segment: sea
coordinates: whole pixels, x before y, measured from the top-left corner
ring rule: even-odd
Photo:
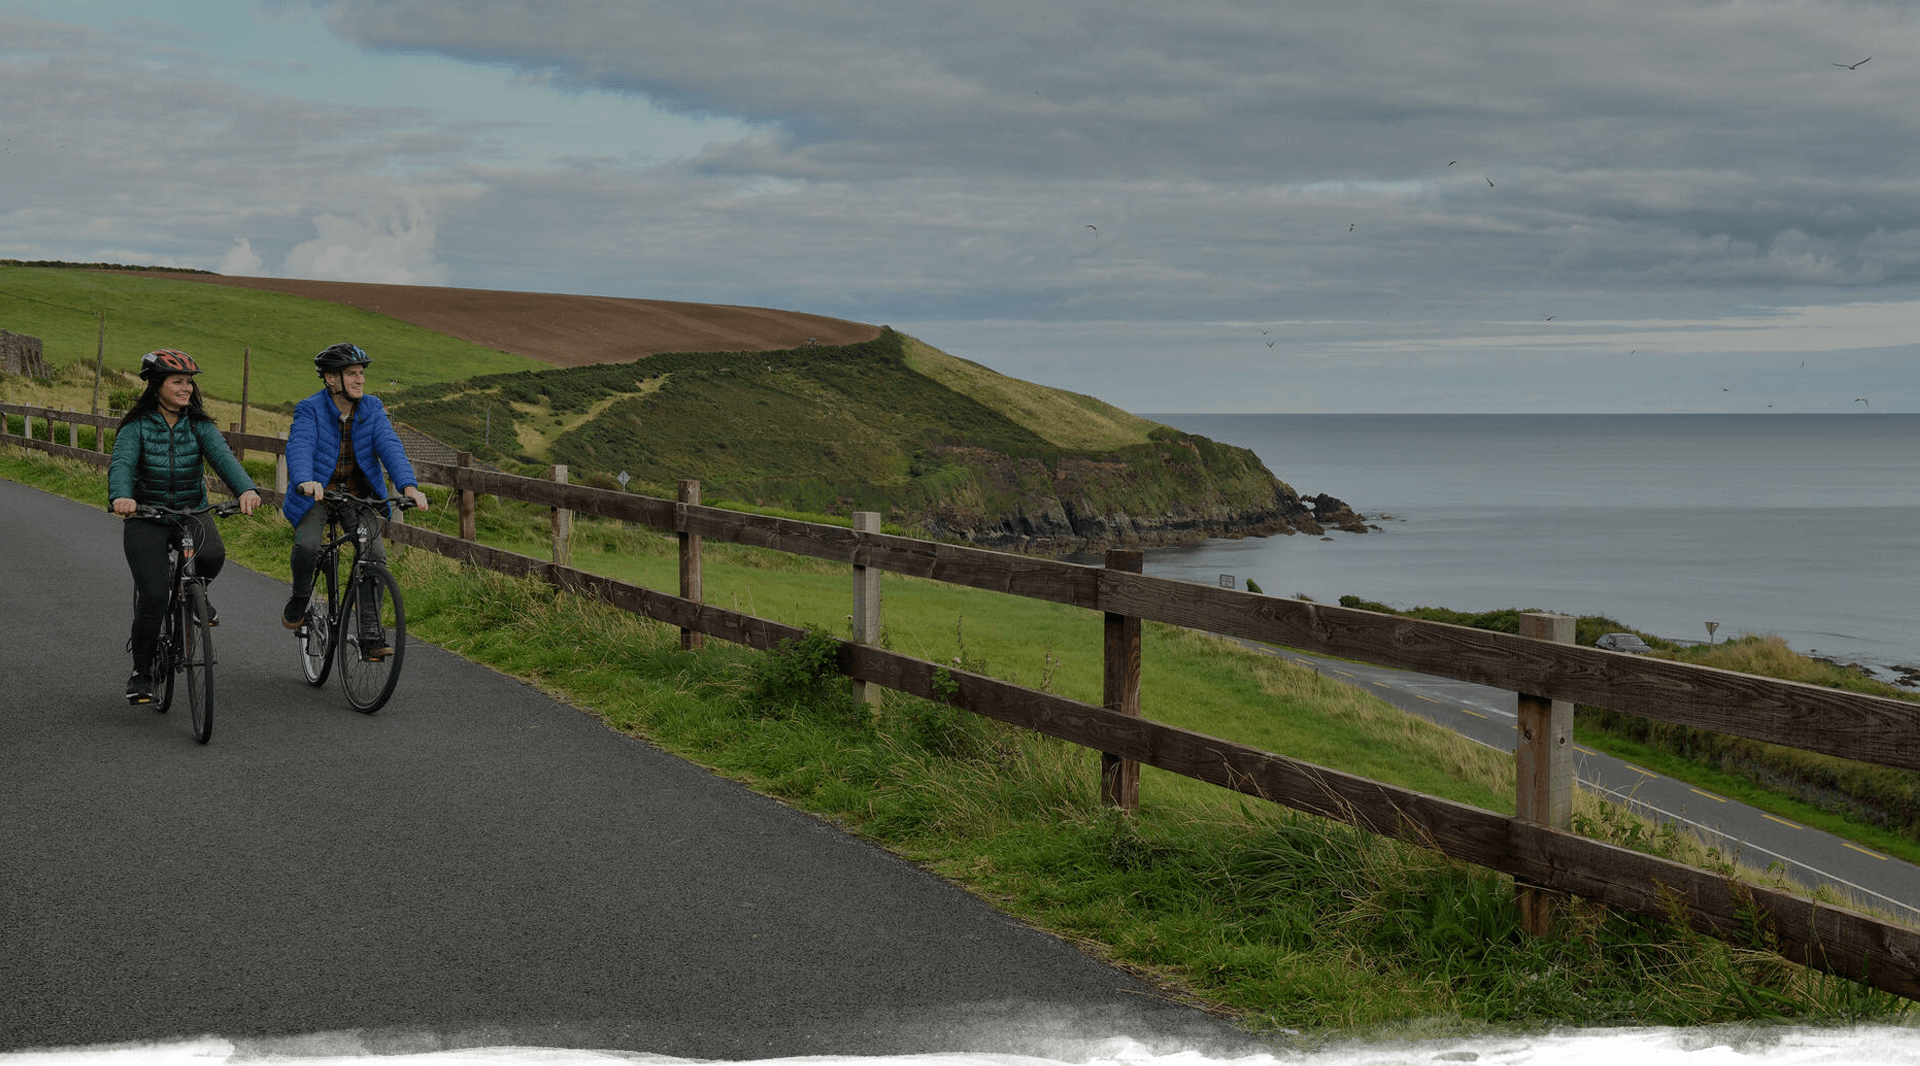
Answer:
[[[1920,661],[1920,414],[1870,414],[1589,414],[1583,415],[1271,414],[1149,414],[1155,421],[1254,451],[1274,474],[1304,497],[1324,493],[1343,499],[1378,531],[1210,540],[1197,546],[1148,549],[1144,568],[1150,574],[1243,588],[1250,578],[1267,594],[1334,603],[1347,594],[1399,608],[1430,606],[1475,612],[1508,608],[1608,617],[1637,630],[1678,641],[1705,642],[1752,634],[1778,635],[1796,652],[1863,665],[1889,680]]]

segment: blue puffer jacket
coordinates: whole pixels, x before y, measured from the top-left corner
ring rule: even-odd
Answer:
[[[196,420],[183,414],[171,427],[157,408],[136,417],[118,430],[108,474],[109,499],[129,498],[143,504],[176,507],[200,507],[206,503],[203,477],[208,463],[237,495],[256,488],[211,420]]]
[[[312,481],[329,482],[338,458],[343,420],[326,388],[298,403],[286,446],[288,489],[281,511],[296,526],[316,501],[297,490],[301,484]],[[397,490],[417,486],[417,478],[379,398],[367,394],[356,405],[350,426],[354,458],[376,492],[384,495],[389,477]]]

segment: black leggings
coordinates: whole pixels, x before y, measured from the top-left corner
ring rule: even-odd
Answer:
[[[172,521],[137,518],[124,519],[124,552],[134,580],[136,595],[130,642],[135,672],[149,672],[171,592],[170,584],[169,543],[177,528]],[[209,515],[195,515],[184,520],[193,523],[197,574],[209,581],[218,576],[224,564],[224,546],[215,520]]]

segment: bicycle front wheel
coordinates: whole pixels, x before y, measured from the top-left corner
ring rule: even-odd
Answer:
[[[173,696],[178,655],[180,622],[182,608],[178,604],[168,614],[163,623],[161,634],[156,646],[151,668],[155,689],[153,707],[156,713],[164,714],[168,712]]]
[[[210,740],[213,726],[213,679],[212,668],[214,657],[210,628],[204,621],[208,616],[205,588],[195,581],[187,585],[181,613],[180,667],[185,676],[185,688],[190,711],[193,734],[199,743],[205,744]]]
[[[318,687],[326,681],[332,665],[333,640],[332,623],[337,592],[336,557],[330,551],[323,554],[317,564],[314,584],[305,621],[298,632],[303,677],[311,686]]]
[[[398,583],[383,565],[369,564],[362,567],[352,587],[342,590],[346,600],[340,618],[336,641],[343,689],[350,704],[359,711],[373,714],[389,700],[400,676],[406,645],[404,609]],[[390,650],[380,653],[383,646]]]

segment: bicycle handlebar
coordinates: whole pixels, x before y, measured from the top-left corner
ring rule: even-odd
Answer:
[[[404,510],[417,506],[411,498],[403,495],[384,498],[370,497],[362,497],[343,492],[327,491],[323,497],[323,502],[334,503],[350,502],[371,508],[383,505],[396,505]]]
[[[241,507],[237,501],[223,501],[198,508],[179,508],[148,504],[137,504],[130,517],[145,518],[186,517],[208,513],[213,513],[221,518],[240,513]]]

